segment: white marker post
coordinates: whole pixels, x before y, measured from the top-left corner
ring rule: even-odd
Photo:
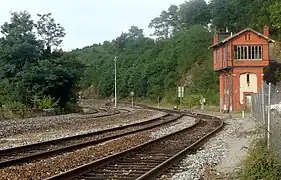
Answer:
[[[206,100],[202,95],[200,101],[201,106],[201,110],[204,110],[204,104],[206,101]]]
[[[131,105],[133,108],[134,105],[134,101],[133,103],[134,97],[134,91],[131,91],[130,94],[132,99],[131,100]]]
[[[184,87],[183,86],[179,86],[178,89],[178,96],[180,99],[180,106],[182,103],[182,99],[184,96]]]

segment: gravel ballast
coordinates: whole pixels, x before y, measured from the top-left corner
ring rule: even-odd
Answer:
[[[194,154],[190,154],[184,159],[176,166],[168,170],[160,179],[187,180],[192,180],[207,179],[210,178],[203,175],[206,169],[210,167],[216,166],[217,173],[225,174],[233,172],[235,169],[240,167],[243,159],[246,153],[243,147],[248,147],[252,141],[256,136],[256,123],[252,118],[248,117],[244,119],[236,118],[225,120],[226,124],[222,131],[218,132],[215,137],[211,138],[203,147]]]
[[[111,116],[95,118],[95,115],[69,115],[49,117],[44,117],[34,118],[19,120],[12,120],[0,121],[0,127],[1,137],[0,141],[1,149],[22,145],[55,139],[70,136],[92,132],[115,127],[122,125],[130,124],[150,119],[159,117],[165,115],[166,113],[154,111],[146,110],[136,110],[134,111]]]
[[[140,144],[159,137],[155,135],[155,132],[162,132],[160,136],[177,131],[182,128],[183,125],[187,126],[191,126],[195,122],[194,118],[184,117],[173,123],[175,126],[175,128],[171,128],[171,124],[164,125],[163,127],[160,127],[120,138],[106,142],[98,145],[85,148],[72,152],[67,153],[50,158],[22,165],[8,167],[6,168],[0,169],[0,176],[2,180],[9,179],[23,179],[23,180],[31,178],[34,179],[42,179],[58,173],[63,172],[70,169],[78,166],[98,159],[121,151]]]
[[[155,139],[159,138],[172,133],[176,131],[178,131],[191,126],[191,125],[195,124],[196,120],[197,119],[186,116],[184,116],[177,121],[173,123],[169,126],[152,132],[150,136]]]

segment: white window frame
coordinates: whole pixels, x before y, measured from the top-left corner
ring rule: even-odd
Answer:
[[[261,45],[234,45],[234,59],[237,60],[262,60],[263,56],[263,46]],[[259,52],[261,53],[256,53]]]

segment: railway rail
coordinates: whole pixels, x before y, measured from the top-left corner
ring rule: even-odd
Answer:
[[[81,148],[93,145],[113,139],[127,135],[146,130],[154,128],[165,124],[170,123],[175,121],[181,117],[181,115],[166,114],[166,115],[156,118],[132,124],[117,127],[100,131],[74,136],[53,140],[22,146],[17,147],[8,149],[0,150],[0,167],[5,167],[17,164],[29,162],[33,160],[38,159],[45,158],[53,155],[71,151]]]
[[[68,179],[111,179],[138,179],[136,180],[145,179],[154,179],[174,164],[181,160],[186,154],[195,150],[203,142],[212,136],[212,135],[223,127],[223,122],[218,118],[206,115],[196,114],[192,114],[184,112],[180,112],[172,110],[153,108],[142,105],[140,107],[160,110],[171,113],[178,113],[197,118],[197,122],[192,126],[168,135],[148,142],[121,152],[95,161],[57,175],[48,178],[45,180]]]
[[[29,119],[27,125],[27,129],[23,128],[24,127],[23,122],[19,122],[21,128],[17,128],[16,125],[14,126],[13,124],[17,124],[17,121],[12,120],[11,124],[7,120],[7,123],[4,122],[6,125],[0,128],[0,140],[1,142],[5,142],[9,141],[9,137],[19,134],[32,133],[34,133],[42,131],[46,131],[50,128],[51,129],[55,128],[53,123],[55,123],[55,126],[61,126],[67,121],[59,123],[59,121],[55,120],[49,124],[50,123],[43,124],[42,126],[38,125],[35,124],[36,120]],[[130,112],[130,110],[122,109],[100,108],[96,109],[90,108],[86,108],[89,109],[93,112],[84,112],[84,115],[87,114],[87,116],[83,116],[82,114],[77,114],[77,118],[79,118],[79,120],[86,119],[93,119],[102,117],[106,117],[113,116],[123,113]],[[50,116],[43,120],[43,122],[53,118],[56,119],[56,117],[54,116]],[[70,119],[74,117],[71,114],[70,116],[66,115],[65,114],[65,119]],[[61,118],[64,118],[63,114]],[[66,125],[69,124],[71,123],[66,123]],[[40,122],[37,123],[41,123],[41,120]],[[57,118],[60,119],[60,117]],[[7,124],[7,129],[6,127]]]
[[[112,113],[115,114],[119,114],[125,112],[123,113],[130,112],[130,110],[123,108],[117,108],[119,109],[115,109],[113,112],[106,114],[101,114],[102,117],[111,115]],[[84,109],[89,109],[93,112],[89,114],[93,114],[104,113],[108,112],[108,109],[104,108],[102,108],[94,109],[90,107],[84,107]]]

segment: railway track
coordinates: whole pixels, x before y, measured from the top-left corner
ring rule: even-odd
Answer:
[[[181,117],[181,115],[176,115],[168,114],[157,118],[132,124],[126,125],[104,130],[91,133],[74,136],[53,140],[22,146],[8,149],[0,150],[0,168],[9,166],[17,164],[29,162],[33,160],[44,158],[54,155],[75,150],[81,148],[93,145],[113,139],[127,135],[146,130],[154,128],[165,124],[170,123],[175,121]]]
[[[84,179],[82,180],[91,179],[144,179],[154,179],[174,164],[181,160],[187,153],[193,151],[203,142],[220,129],[223,127],[223,121],[217,118],[205,115],[184,113],[186,115],[198,118],[198,121],[192,126],[166,136],[140,145],[121,152],[87,164],[65,172],[48,178],[45,180],[68,179]],[[177,111],[162,109],[163,111],[171,113],[179,112]],[[148,108],[143,106],[141,107]]]
[[[42,122],[37,122],[32,120],[28,121],[28,127],[27,129],[23,128],[13,128],[13,126],[16,126],[17,122],[18,121],[12,121],[12,123],[6,123],[7,127],[6,129],[5,126],[4,126],[0,128],[0,141],[4,142],[9,141],[9,137],[12,136],[19,134],[32,133],[34,133],[42,131],[46,131],[49,129],[53,129],[56,127],[54,126],[71,125],[65,121],[66,122],[60,122],[56,120],[49,120],[53,122],[44,124],[42,126],[36,125]],[[79,118],[79,121],[82,120],[92,119],[112,116],[131,111],[124,109],[107,109],[98,108],[100,109],[87,108],[92,110],[92,112],[88,112],[84,113],[84,115],[80,114],[77,114],[77,118]],[[74,118],[71,116],[65,115],[65,119],[68,119],[70,123],[72,118]],[[45,118],[49,119],[54,118],[54,119],[59,118],[55,116],[50,116]],[[19,120],[20,127],[24,126],[22,122],[20,121]],[[8,126],[12,126],[11,128]],[[54,125],[51,124],[54,123]]]
[[[108,112],[108,109],[104,108],[93,109],[89,107],[84,107],[85,109],[89,109],[93,112],[90,114],[104,113]],[[112,111],[114,112],[109,113],[109,114],[113,113],[114,114],[118,114],[123,113],[130,112],[130,110],[122,108],[117,108],[119,109]],[[107,116],[106,114],[101,114],[102,116],[104,116],[102,115]]]

